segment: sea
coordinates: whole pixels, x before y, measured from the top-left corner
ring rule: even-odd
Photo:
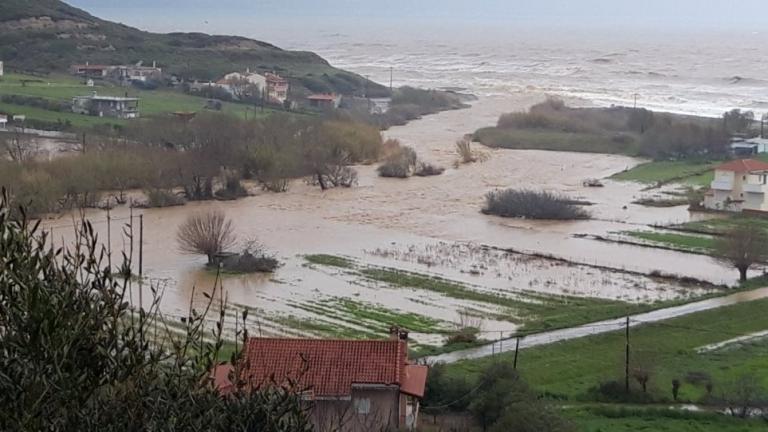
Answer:
[[[408,27],[395,24],[357,25],[329,25],[269,32],[269,40],[286,49],[314,51],[336,66],[368,77],[380,83],[467,91],[480,96],[500,96],[522,92],[538,92],[570,98],[576,98],[597,106],[624,105],[661,111],[716,117],[731,109],[750,110],[759,118],[768,113],[768,45],[760,33],[731,31],[727,33],[715,31],[677,32],[670,30],[622,31],[618,29],[607,31],[489,27],[478,24]],[[260,33],[252,36],[268,37]]]

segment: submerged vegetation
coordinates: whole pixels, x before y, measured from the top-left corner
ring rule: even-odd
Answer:
[[[13,206],[25,205],[30,213],[37,215],[77,207],[111,206],[128,202],[127,190],[146,190],[144,206],[180,205],[185,200],[233,199],[247,194],[242,180],[258,181],[269,190],[286,190],[292,178],[307,177],[323,189],[339,186],[352,186],[356,181],[356,172],[347,165],[377,160],[382,149],[381,133],[375,128],[364,124],[281,115],[246,122],[224,114],[201,114],[189,121],[172,117],[141,120],[119,133],[113,131],[88,139],[82,153],[46,161],[27,160],[21,161],[0,160],[0,184],[8,188]]]
[[[591,215],[587,211],[579,207],[580,203],[562,196],[550,192],[542,191],[518,190],[508,189],[489,192],[486,196],[486,202],[482,212],[486,214],[504,217],[537,219],[560,220],[587,219]]]

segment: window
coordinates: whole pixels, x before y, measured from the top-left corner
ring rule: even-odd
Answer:
[[[370,413],[371,403],[370,399],[366,398],[362,398],[360,399],[354,399],[354,408],[356,413],[365,415]]]

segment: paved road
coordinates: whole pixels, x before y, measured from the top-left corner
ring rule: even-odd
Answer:
[[[661,309],[650,312],[630,316],[630,326],[633,327],[649,323],[667,320],[698,312],[705,311],[736,304],[760,299],[768,298],[768,288],[762,288],[757,290],[742,292],[722,297],[698,301],[679,306]],[[535,334],[523,338],[520,342],[520,349],[527,348],[625,329],[626,323],[626,317],[587,324],[580,326]],[[502,352],[515,351],[515,339],[505,339],[491,344],[478,347],[425,358],[428,363],[436,362],[453,363],[460,361],[485,357]]]

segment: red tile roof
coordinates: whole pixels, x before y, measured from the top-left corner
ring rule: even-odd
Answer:
[[[335,101],[338,97],[334,94],[315,94],[308,97],[309,100],[326,101]]]
[[[727,171],[739,172],[768,171],[768,163],[756,160],[750,159],[741,159],[739,160],[734,160],[720,165],[715,168],[716,170]]]
[[[245,353],[245,380],[254,387],[295,383],[297,391],[310,391],[317,397],[329,397],[350,396],[353,384],[393,385],[404,387],[403,392],[421,397],[426,378],[426,371],[408,365],[407,356],[407,343],[403,340],[359,340],[282,339],[250,338]]]

